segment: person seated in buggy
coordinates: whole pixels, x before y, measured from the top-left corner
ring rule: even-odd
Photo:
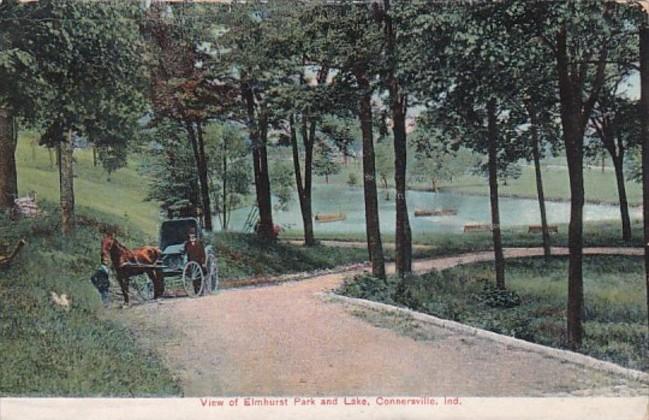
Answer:
[[[188,232],[188,237],[184,244],[184,249],[187,256],[188,261],[194,261],[198,263],[203,267],[205,266],[206,257],[205,250],[204,246],[201,240],[199,240],[196,234],[196,230],[194,228],[190,228]]]
[[[191,227],[188,232],[187,239],[184,244],[184,250],[187,257],[187,261],[195,261],[202,267],[204,272],[206,269],[206,255],[204,246],[201,240],[198,239],[195,228]],[[197,293],[200,288],[200,280],[194,280],[194,288]]]

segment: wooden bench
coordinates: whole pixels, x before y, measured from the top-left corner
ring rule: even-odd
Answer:
[[[465,224],[464,227],[464,233],[477,232],[486,232],[491,231],[491,225],[489,224]]]
[[[539,234],[537,233],[542,233],[542,225],[529,225],[528,228],[528,233]],[[550,233],[558,233],[558,226],[556,225],[549,225],[547,226],[549,234]]]

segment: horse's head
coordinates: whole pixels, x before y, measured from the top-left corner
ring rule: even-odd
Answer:
[[[112,233],[105,233],[102,239],[101,246],[101,264],[108,266],[111,260],[111,250],[117,241]]]

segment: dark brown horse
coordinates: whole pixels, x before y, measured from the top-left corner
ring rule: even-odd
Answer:
[[[149,267],[138,267],[133,264],[148,265],[154,265],[160,256],[160,250],[156,247],[147,246],[130,250],[116,239],[113,234],[105,234],[102,241],[101,248],[101,256],[102,264],[107,266],[110,261],[115,269],[118,281],[123,294],[125,303],[129,304],[128,286],[129,288],[129,278],[136,275],[147,274],[152,281],[154,286],[154,299],[162,296],[164,289],[163,275],[159,270]]]

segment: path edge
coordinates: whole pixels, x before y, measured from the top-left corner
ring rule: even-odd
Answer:
[[[601,360],[585,355],[567,350],[553,348],[548,346],[530,342],[467,325],[454,321],[444,319],[405,308],[359,298],[354,298],[340,295],[333,292],[323,292],[318,294],[326,300],[346,303],[357,307],[406,315],[418,321],[456,332],[489,340],[507,346],[516,348],[593,369],[622,376],[642,383],[649,384],[649,373],[623,367],[614,363]]]

